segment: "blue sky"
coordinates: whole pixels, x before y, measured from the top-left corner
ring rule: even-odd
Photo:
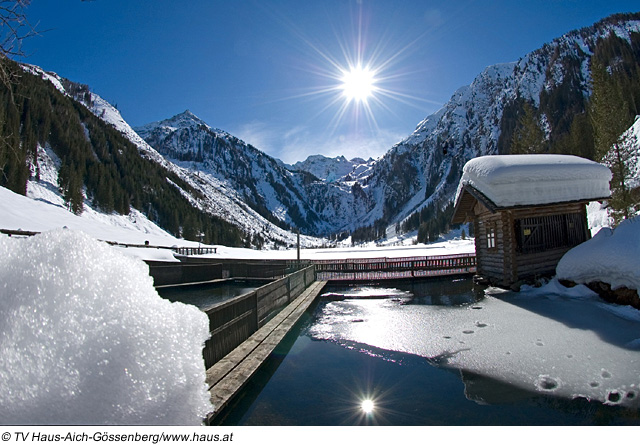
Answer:
[[[421,120],[438,110],[460,86],[468,85],[488,65],[514,61],[566,32],[589,25],[613,13],[640,11],[637,1],[543,0],[522,1],[458,0],[431,1],[375,0],[234,0],[93,0],[33,0],[27,11],[28,19],[42,34],[25,41],[26,61],[88,86],[116,106],[132,127],[164,119],[188,109],[212,126],[229,132],[289,164],[313,154],[378,157],[413,131]],[[377,89],[365,103],[346,102],[340,87],[341,70],[359,62],[376,70],[374,85]]]

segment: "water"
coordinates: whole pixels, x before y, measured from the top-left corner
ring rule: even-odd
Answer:
[[[194,305],[203,310],[204,310],[216,304],[232,298],[252,291],[264,283],[258,283],[250,281],[240,280],[230,280],[222,282],[193,285],[162,288],[158,290],[160,296],[171,301],[179,301],[188,304]]]
[[[582,398],[559,397],[551,392],[530,391],[491,377],[490,373],[478,373],[453,366],[463,351],[476,347],[472,340],[493,326],[477,321],[471,329],[463,329],[452,320],[479,318],[492,302],[473,290],[470,280],[441,280],[410,284],[397,288],[332,288],[284,340],[230,408],[220,414],[218,422],[223,425],[557,425],[640,424],[639,410],[607,405]]]

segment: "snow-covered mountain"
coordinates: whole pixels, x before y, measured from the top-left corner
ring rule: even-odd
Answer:
[[[412,134],[397,144],[375,164],[366,184],[368,193],[375,197],[375,205],[363,223],[370,223],[380,217],[388,224],[397,223],[430,203],[436,203],[439,209],[453,199],[464,163],[475,157],[506,152],[509,148],[504,135],[513,125],[512,108],[523,101],[531,102],[536,106],[554,112],[542,113],[541,122],[549,136],[560,123],[554,114],[559,110],[548,104],[557,97],[564,99],[569,95],[583,99],[591,95],[590,84],[589,60],[599,40],[612,34],[629,42],[638,40],[640,29],[640,16],[614,16],[590,27],[568,33],[515,62],[489,66],[468,86],[460,88],[440,110],[420,122]]]
[[[293,226],[313,235],[323,235],[347,228],[355,228],[354,223],[362,219],[363,211],[373,206],[373,202],[363,192],[355,178],[342,177],[340,181],[327,181],[303,169],[289,170],[282,162],[271,157],[249,144],[226,132],[210,127],[188,110],[169,119],[148,124],[135,129],[144,140],[166,158],[185,169],[212,177],[232,193],[236,193],[249,207],[271,221],[284,227]],[[347,170],[360,178],[364,177],[367,167],[358,167],[355,160]],[[327,166],[325,173],[333,168]]]
[[[296,234],[273,223],[247,205],[241,195],[210,174],[193,169],[189,163],[176,163],[172,162],[159,153],[139,136],[122,117],[117,109],[85,86],[70,81],[50,72],[46,72],[39,67],[25,64],[21,67],[26,71],[52,83],[58,91],[85,105],[92,113],[117,130],[138,147],[140,154],[176,174],[192,187],[196,192],[193,196],[183,190],[182,192],[194,205],[202,210],[232,223],[249,236],[253,246],[290,246],[296,244]],[[27,188],[29,197],[56,203],[61,206],[62,201],[58,189],[58,171],[60,162],[49,148],[38,146],[38,170],[48,174],[40,174],[30,180]],[[319,246],[324,240],[302,235],[301,240],[302,246]],[[184,117],[190,124],[205,125],[188,112]],[[100,213],[100,209],[92,209],[89,201],[84,203],[89,213]],[[139,221],[144,220],[144,215],[136,211]],[[146,220],[146,224],[153,224]]]
[[[366,160],[359,158],[354,158],[348,161],[344,156],[340,156],[333,158],[329,158],[322,155],[312,155],[303,161],[299,161],[292,165],[286,167],[293,171],[305,171],[328,183],[340,181],[344,182],[361,180],[370,174],[371,169],[375,162],[373,158]]]
[[[632,34],[640,32],[640,21],[636,15],[610,17],[588,28],[571,32],[514,62],[489,66],[468,86],[461,87],[442,108],[419,123],[415,131],[377,160],[330,158],[318,155],[288,167],[223,131],[213,129],[189,112],[136,129],[147,142],[161,153],[186,168],[190,167],[211,175],[240,194],[251,207],[310,233],[323,234],[367,226],[382,225],[395,229],[397,224],[426,206],[444,207],[452,201],[464,164],[473,157],[508,152],[509,138],[522,103],[528,102],[541,109],[541,123],[550,137],[560,124],[553,100],[567,91],[581,107],[590,94],[589,61],[598,41],[612,33],[630,42]]]
[[[318,155],[289,166],[222,130],[214,128],[188,111],[165,120],[133,129],[124,121],[117,110],[97,95],[53,74],[32,66],[25,69],[51,82],[63,93],[73,97],[135,144],[141,154],[175,173],[194,189],[195,193],[183,191],[198,208],[231,222],[255,239],[279,245],[295,243],[294,227],[309,235],[319,236],[366,227],[387,227],[391,233],[413,214],[428,206],[440,209],[452,202],[464,163],[477,156],[508,152],[510,137],[524,102],[532,103],[540,113],[540,123],[550,139],[565,123],[557,111],[569,101],[577,114],[591,95],[589,61],[600,40],[612,34],[629,42],[639,42],[640,18],[637,14],[612,17],[587,28],[571,32],[514,62],[489,66],[470,85],[460,88],[442,108],[419,123],[414,132],[377,160],[347,159],[341,156],[333,159]],[[321,241],[303,237],[303,243],[312,244]]]

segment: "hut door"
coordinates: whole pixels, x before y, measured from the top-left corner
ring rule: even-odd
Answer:
[[[549,215],[548,216],[524,218],[516,220],[515,225],[517,241],[517,250],[522,253],[531,253],[543,251],[556,248],[572,247],[585,241],[585,227],[583,215],[576,213],[569,214]]]

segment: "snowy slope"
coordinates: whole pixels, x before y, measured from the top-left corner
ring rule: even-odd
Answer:
[[[627,145],[630,150],[630,152],[636,154],[632,158],[630,162],[631,177],[629,179],[626,184],[631,189],[640,188],[640,116],[636,116],[634,124],[620,138],[623,144]]]
[[[259,236],[265,239],[266,246],[281,245],[295,245],[296,235],[275,225],[245,204],[244,200],[239,194],[212,175],[194,170],[186,163],[174,163],[168,160],[143,140],[122,117],[118,110],[95,93],[88,91],[88,87],[76,84],[53,73],[46,72],[40,68],[32,65],[23,65],[23,69],[53,83],[57,89],[82,103],[94,114],[116,129],[136,145],[141,154],[177,174],[200,193],[201,198],[190,198],[195,205],[207,212],[229,221],[251,236]],[[41,181],[31,180],[28,185],[28,196],[39,200],[43,194],[48,196],[44,199],[60,206],[62,201],[57,190],[57,165],[52,152],[40,147],[41,158],[38,167],[49,172],[49,177],[40,175]],[[308,246],[319,245],[324,241],[312,237],[302,236],[301,243]],[[96,215],[101,213],[91,210],[90,203],[85,202],[86,213]],[[107,219],[111,218],[110,214],[103,216]],[[144,216],[139,212],[138,218]]]

